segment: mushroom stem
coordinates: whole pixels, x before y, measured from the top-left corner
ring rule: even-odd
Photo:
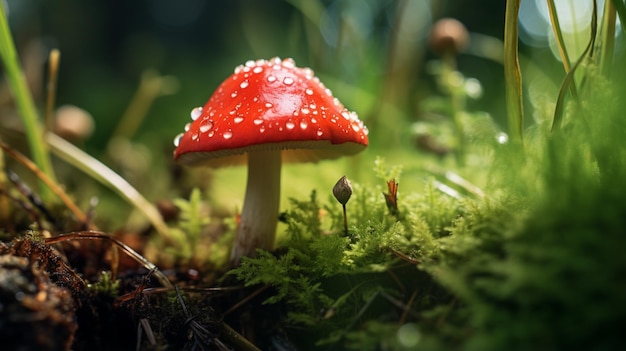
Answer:
[[[245,198],[237,233],[231,252],[231,262],[234,266],[239,264],[241,256],[255,256],[255,249],[273,250],[277,224],[280,195],[281,155],[281,150],[270,150],[248,153],[248,177]]]

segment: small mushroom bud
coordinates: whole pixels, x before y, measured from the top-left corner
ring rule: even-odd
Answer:
[[[347,217],[346,208],[346,204],[349,200],[352,194],[352,189],[350,181],[348,180],[346,176],[342,176],[333,188],[333,193],[338,202],[342,204],[343,211],[344,233],[346,235],[348,234]]]
[[[87,111],[78,107],[71,105],[65,105],[57,108],[54,124],[54,132],[65,139],[76,142],[79,141],[83,141],[89,138],[95,129],[93,118]]]
[[[349,200],[352,194],[352,189],[350,181],[348,180],[346,176],[342,176],[333,188],[333,193],[338,202],[345,206],[345,205]]]
[[[436,53],[442,55],[451,54],[455,55],[463,51],[467,46],[469,39],[468,31],[464,25],[456,19],[449,18],[445,18],[437,21],[433,26],[431,31],[429,40],[431,49]]]

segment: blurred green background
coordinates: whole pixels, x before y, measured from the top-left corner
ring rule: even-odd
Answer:
[[[502,61],[502,44],[505,2],[497,0],[455,1],[388,0],[239,0],[235,1],[169,0],[134,1],[28,0],[7,0],[10,24],[38,103],[42,106],[45,99],[45,67],[49,50],[57,48],[62,52],[56,106],[71,104],[87,110],[95,120],[95,133],[80,145],[90,154],[111,166],[151,199],[186,195],[189,191],[172,190],[172,183],[180,185],[171,157],[174,137],[188,120],[190,109],[204,104],[218,85],[239,65],[250,59],[292,56],[299,66],[309,66],[348,108],[357,112],[370,130],[370,147],[360,157],[363,162],[349,160],[292,168],[284,178],[307,176],[311,184],[283,182],[284,197],[305,195],[315,188],[330,188],[339,177],[345,174],[358,181],[370,178],[357,170],[372,169],[372,160],[381,155],[391,164],[403,164],[406,175],[432,161],[444,169],[457,166],[453,157],[419,151],[415,138],[414,123],[432,117],[432,106],[450,105],[445,93],[441,91],[434,68],[439,59],[428,47],[428,37],[433,23],[443,17],[457,18],[469,31],[469,45],[456,59],[456,69],[479,86],[477,97],[466,99],[464,111],[482,113],[479,117],[494,123],[495,131],[507,131]],[[565,72],[551,45],[553,39],[544,1],[523,1],[520,11],[520,51],[525,93],[526,126],[531,126],[549,115]],[[572,27],[564,32],[572,42],[572,56],[576,58],[587,38],[590,5],[582,2],[557,1],[562,24]],[[145,113],[128,113],[128,108],[138,91],[141,78],[165,76],[165,93],[154,98],[134,99],[145,103]],[[231,209],[225,198],[242,199],[244,169],[216,172],[216,177],[229,182],[233,176],[240,180],[231,187],[216,185],[214,196]],[[131,142],[113,147],[111,141],[125,114],[141,126],[130,135]],[[458,170],[480,186],[485,184],[484,174],[473,177]],[[624,56],[623,41],[617,40],[616,61]]]
[[[419,118],[418,102],[434,88],[424,72],[424,64],[432,55],[427,49],[427,37],[432,21],[444,16],[457,18],[474,33],[495,38],[502,38],[504,3],[500,1],[473,1],[471,6],[459,1],[432,1],[339,0],[335,1],[299,0],[238,1],[166,0],[138,1],[92,1],[68,0],[62,1],[8,0],[10,22],[21,54],[37,45],[43,65],[49,49],[58,48],[62,52],[57,105],[74,104],[90,112],[96,120],[96,132],[87,143],[87,149],[98,154],[107,143],[137,88],[142,72],[152,69],[177,79],[176,93],[156,99],[137,136],[140,140],[160,141],[171,149],[171,140],[187,120],[190,109],[204,103],[217,85],[230,74],[235,66],[249,59],[292,56],[300,66],[310,66],[349,108],[357,111],[366,122],[381,124],[385,134],[401,127],[387,126],[380,113],[380,104],[390,102],[403,119],[414,120]],[[475,108],[488,111],[504,122],[501,65],[484,57],[463,54],[459,59],[459,70],[481,82],[488,98],[479,100]],[[376,136],[383,134],[374,129],[372,144],[376,147]]]

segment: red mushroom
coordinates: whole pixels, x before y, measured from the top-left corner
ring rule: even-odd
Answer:
[[[269,60],[249,61],[235,68],[234,73],[221,84],[203,107],[196,107],[191,112],[192,122],[185,125],[185,131],[175,138],[174,158],[183,164],[205,164],[216,167],[232,164],[248,163],[248,175],[246,193],[237,233],[231,254],[231,263],[238,264],[241,256],[254,256],[256,249],[272,250],[274,244],[280,194],[281,162],[314,162],[358,153],[368,145],[368,131],[355,112],[348,111],[318,79],[310,68],[298,68],[292,59],[273,58]]]

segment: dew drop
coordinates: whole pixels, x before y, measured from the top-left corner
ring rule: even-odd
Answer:
[[[332,91],[330,89],[326,88],[325,91],[326,94],[330,97],[332,97]]]
[[[238,124],[239,123],[243,122],[244,118],[242,116],[238,116],[234,118],[234,123]]]
[[[318,129],[317,133],[316,133],[318,137],[321,137],[323,135],[323,131],[320,129]]]
[[[253,60],[249,60],[245,62],[245,66],[248,67],[253,67],[255,66],[255,62]]]
[[[315,103],[311,103],[310,105],[309,103],[309,108],[315,110],[317,107]]]
[[[224,139],[228,139],[232,138],[233,134],[231,130],[224,132],[222,135]]]
[[[300,123],[300,127],[303,131],[304,130],[308,127],[308,122],[306,120],[302,120]]]
[[[235,74],[239,74],[243,69],[243,65],[237,65],[239,66],[235,67],[234,72]]]
[[[271,83],[277,80],[278,79],[274,76],[272,75],[268,75],[270,76],[267,76],[267,81]]]
[[[185,133],[178,133],[180,134],[176,135],[173,141],[175,147],[178,147],[180,143],[180,141],[182,138],[184,134]]]
[[[199,135],[198,133],[194,133],[193,135],[192,133],[191,140],[196,141],[198,139]]]
[[[354,132],[358,132],[360,130],[360,126],[357,124],[353,123],[352,126],[352,130],[353,128]]]
[[[263,119],[259,118],[257,118],[253,120],[253,123],[256,125],[261,125],[263,123]]]
[[[233,92],[232,94],[231,92],[231,98],[233,98],[237,97],[237,92]]]
[[[205,133],[212,129],[213,126],[213,122],[210,120],[205,120],[201,122],[199,129],[201,133]]]
[[[215,133],[215,132],[216,131],[212,130],[208,133],[208,137],[213,137]]]
[[[196,107],[192,109],[190,115],[192,120],[195,120],[199,118],[202,113],[203,109],[202,107]]]
[[[289,121],[285,123],[285,125],[287,129],[291,130],[292,129],[296,126],[295,125],[293,122]]]
[[[259,133],[264,133],[266,129],[265,130],[265,126],[261,126],[259,130],[261,132]]]
[[[335,99],[334,97],[333,102],[335,106],[339,106],[340,104],[339,100],[336,98]]]
[[[258,66],[254,68],[253,71],[254,73],[258,73],[257,74],[262,72],[263,71],[263,67],[259,66]]]
[[[265,105],[265,107],[269,108],[273,107],[273,104],[269,102],[268,101]]]
[[[290,77],[286,77],[283,79],[283,83],[286,85],[292,85],[294,83],[294,79]]]
[[[313,95],[313,90],[309,88],[308,87],[305,91],[306,94],[309,95]]]
[[[249,86],[249,82],[246,80],[245,80],[241,83],[240,84],[240,88],[244,89]]]
[[[311,122],[313,123],[317,123],[317,120],[315,118],[311,118]]]
[[[190,129],[191,125],[191,123],[187,123],[184,127],[184,131],[186,132]]]
[[[310,113],[310,110],[307,108],[302,108],[301,110],[302,114],[304,114],[305,115]]]
[[[348,111],[344,110],[341,114],[346,120],[350,120],[350,113],[349,115]]]

